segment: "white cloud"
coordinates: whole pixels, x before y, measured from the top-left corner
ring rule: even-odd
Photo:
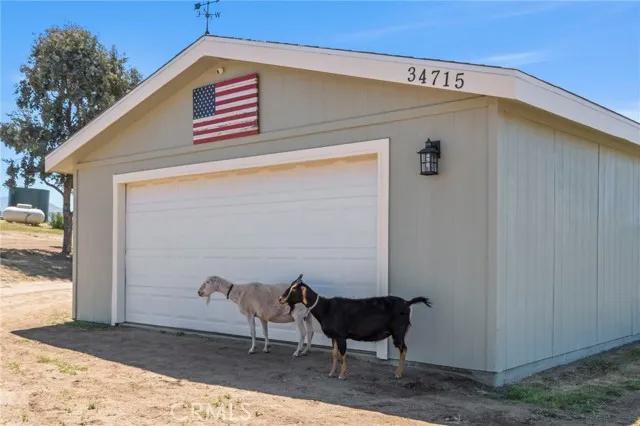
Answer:
[[[408,23],[401,23],[388,25],[338,34],[333,39],[337,41],[352,41],[373,40],[395,34],[428,28],[445,27],[449,28],[470,23],[476,23],[482,21],[490,22],[549,12],[563,6],[559,3],[544,3],[534,4],[523,3],[511,8],[505,8],[505,4],[500,4],[496,7],[485,7],[481,4],[479,9],[466,3],[442,6],[430,9],[431,16],[436,18],[425,19]]]
[[[550,55],[547,50],[532,50],[528,51],[498,54],[472,60],[469,62],[491,65],[496,65],[506,67],[516,67],[544,62],[548,60]]]

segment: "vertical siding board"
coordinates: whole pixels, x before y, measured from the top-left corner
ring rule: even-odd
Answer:
[[[636,164],[636,187],[635,192],[637,201],[636,204],[636,252],[637,264],[635,277],[636,297],[635,311],[636,315],[635,329],[634,332],[640,334],[640,159],[637,159]]]
[[[632,334],[640,334],[640,159],[636,159],[635,166],[635,188],[634,188],[636,212],[635,217],[635,251],[636,267],[632,278],[631,285],[634,286],[635,300],[633,304],[634,319]]]
[[[71,315],[74,320],[78,319],[77,310],[78,275],[77,273],[79,257],[78,252],[79,252],[78,248],[79,218],[78,210],[79,188],[79,170],[75,169],[73,176],[73,186],[72,217],[72,300]]]
[[[504,247],[502,240],[504,234],[503,217],[503,210],[499,208],[502,198],[502,181],[500,177],[503,172],[501,165],[503,145],[502,141],[504,120],[498,108],[498,100],[493,100],[489,105],[487,111],[487,240],[487,263],[485,289],[485,311],[486,360],[485,371],[502,371],[504,367],[504,307],[502,269],[503,261],[499,251]]]
[[[598,341],[603,342],[631,335],[633,331],[635,301],[633,295],[637,294],[638,270],[636,249],[637,245],[637,210],[636,194],[633,194],[637,180],[635,176],[635,164],[637,160],[624,154],[602,146],[600,152],[599,202],[598,290]]]
[[[482,146],[485,142],[480,138],[473,162],[466,167],[451,172],[462,182],[469,182],[465,185],[454,185],[449,189],[452,208],[450,216],[454,224],[451,229],[457,229],[456,234],[452,241],[468,240],[464,247],[454,243],[449,252],[454,258],[454,270],[451,271],[454,308],[452,354],[455,365],[472,365],[479,369],[486,365],[486,322],[485,309],[478,309],[485,301],[486,255],[477,252],[477,247],[486,246],[487,238],[486,219],[484,223],[478,221],[483,215],[478,213],[487,211],[486,182],[487,146]],[[476,130],[486,127],[487,109],[452,113],[452,140],[461,141]],[[471,195],[475,208],[470,210],[465,208]],[[460,151],[449,155],[463,155]],[[471,323],[477,327],[469,327]],[[464,149],[461,144],[458,149]],[[479,332],[480,326],[484,332]]]
[[[552,356],[553,314],[554,234],[554,139],[552,130],[545,127],[512,119],[507,125],[507,144],[505,162],[508,195],[505,204],[507,220],[506,299],[507,346],[506,367],[512,367]]]
[[[453,223],[450,216],[439,216],[439,207],[447,204],[446,199],[448,195],[437,183],[448,174],[447,169],[456,165],[444,161],[454,147],[448,143],[444,148],[441,174],[430,180],[416,174],[414,168],[397,168],[397,174],[390,177],[390,218],[402,218],[403,225],[394,233],[392,219],[390,231],[390,290],[399,295],[421,294],[427,292],[423,286],[428,286],[429,296],[441,306],[448,306],[450,309],[435,309],[431,312],[416,307],[412,312],[412,322],[417,323],[430,315],[431,320],[442,325],[439,327],[427,328],[422,335],[417,335],[415,329],[409,332],[407,345],[413,349],[408,352],[408,358],[417,360],[426,359],[435,364],[450,365],[453,357],[453,340],[455,295],[450,275],[439,274],[437,270],[428,266],[431,262],[450,265],[449,249],[455,244],[449,232]],[[453,125],[452,117],[447,115],[422,119],[422,124],[428,134],[447,135]],[[390,145],[391,169],[393,171],[394,160],[404,156],[403,165],[413,160],[417,150],[401,144],[392,136]],[[409,188],[414,191],[414,196],[403,205],[406,207],[410,202],[411,208],[398,208],[401,204],[394,199]],[[406,246],[415,247],[415,250],[407,251],[404,256],[395,259],[394,243],[396,247]],[[394,287],[395,283],[403,283],[403,286]],[[435,223],[433,217],[443,218]],[[400,181],[404,184],[395,187]],[[431,345],[427,342],[439,342]],[[395,348],[389,352],[395,354]],[[420,342],[413,343],[413,338]]]
[[[562,354],[595,344],[597,340],[597,322],[596,318],[597,302],[597,223],[598,201],[598,146],[560,132],[556,132],[555,247],[554,294],[554,355]]]

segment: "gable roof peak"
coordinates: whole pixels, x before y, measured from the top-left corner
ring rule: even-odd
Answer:
[[[207,57],[257,63],[375,80],[415,86],[419,90],[426,88],[456,91],[518,101],[640,146],[640,123],[559,87],[516,69],[451,61],[341,49],[335,49],[280,42],[271,42],[204,34],[180,52],[121,99],[72,136],[46,158],[46,170],[69,172],[74,164],[70,159],[75,152],[202,58]]]

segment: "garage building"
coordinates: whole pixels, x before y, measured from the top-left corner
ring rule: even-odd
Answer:
[[[290,282],[300,273],[324,296],[362,297],[391,294],[403,297],[429,296],[434,308],[415,307],[408,339],[408,360],[459,369],[485,382],[500,385],[541,370],[640,339],[640,124],[569,92],[514,69],[208,36],[193,43],[46,158],[47,170],[74,174],[74,221],[73,316],[77,319],[115,324],[130,323],[239,335],[247,335],[246,321],[223,297],[206,306],[195,292],[207,275],[220,275],[235,282]],[[387,342],[357,346],[382,358],[398,356]],[[294,327],[274,327],[272,338],[295,341]],[[436,164],[421,164],[419,151],[427,149]]]

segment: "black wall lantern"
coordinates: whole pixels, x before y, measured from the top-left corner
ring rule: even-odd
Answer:
[[[419,151],[418,151],[420,162],[420,174],[428,176],[429,175],[438,175],[438,162],[441,153],[440,148],[440,141],[431,141],[429,138],[425,143],[425,148]]]

